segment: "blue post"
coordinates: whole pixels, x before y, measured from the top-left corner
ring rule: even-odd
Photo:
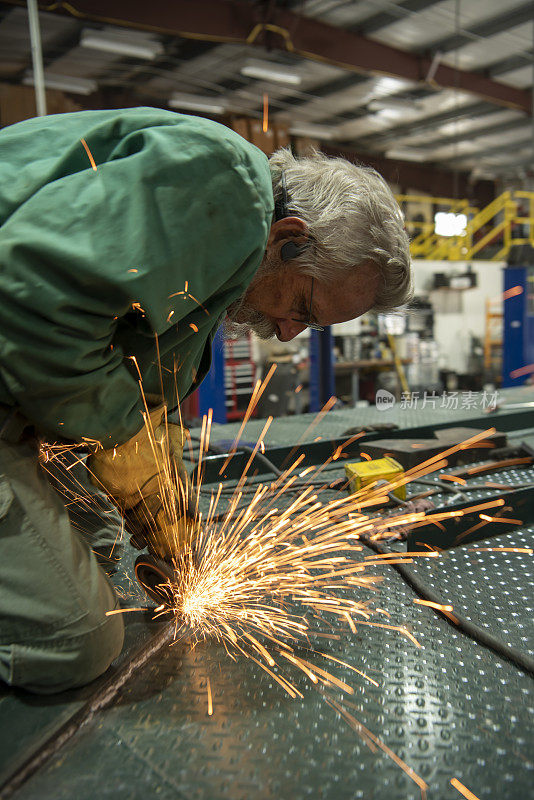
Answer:
[[[335,392],[335,387],[333,363],[333,339],[331,328],[327,327],[323,332],[310,330],[310,341],[309,345],[310,359],[310,412],[318,412]]]
[[[213,408],[213,421],[219,423],[223,424],[227,422],[225,399],[224,356],[224,338],[221,326],[217,331],[214,338],[212,346],[212,361],[210,369],[205,378],[200,385],[198,389],[199,411],[200,416],[207,414],[209,409]]]
[[[503,337],[502,387],[506,388],[524,384],[529,376],[528,374],[515,376],[513,372],[531,363],[529,359],[534,355],[532,341],[534,315],[528,310],[528,267],[507,267],[504,271],[504,292],[519,286],[523,290],[518,294],[507,298],[504,302]]]

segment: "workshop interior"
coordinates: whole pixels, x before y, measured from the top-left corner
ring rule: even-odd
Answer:
[[[396,198],[410,243],[414,290],[411,302],[394,311],[370,311],[353,320],[323,327],[312,323],[290,341],[229,334],[222,324],[212,336],[211,365],[204,380],[167,417],[185,428],[180,502],[186,503],[196,546],[171,558],[144,550],[106,495],[91,483],[84,448],[43,442],[44,464],[67,505],[80,501],[90,512],[77,532],[88,540],[119,597],[125,645],[104,675],[82,687],[45,695],[0,683],[0,797],[16,800],[144,800],[151,795],[160,800],[412,800],[524,800],[534,796],[533,692],[534,632],[534,5],[531,0],[189,0],[39,2],[4,0],[0,4],[0,129],[50,114],[149,107],[216,121],[269,156],[281,147],[300,157],[315,151],[378,170]],[[89,143],[84,141],[88,174],[98,170]],[[116,519],[116,536],[98,539]]]

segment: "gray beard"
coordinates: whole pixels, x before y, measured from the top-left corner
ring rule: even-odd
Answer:
[[[250,306],[247,301],[248,289],[240,298],[232,303],[227,310],[227,315],[224,321],[224,333],[231,338],[240,338],[253,331],[260,340],[268,340],[276,336],[276,326],[263,314]],[[253,280],[253,284],[269,273],[275,271],[277,263],[267,252]]]
[[[245,336],[252,330],[257,337],[263,340],[268,340],[274,337],[276,333],[276,327],[266,316],[246,304],[246,294],[241,299],[236,301],[228,308],[226,317],[224,321],[224,331],[227,336],[231,338],[239,338]],[[237,316],[240,321],[235,321]]]

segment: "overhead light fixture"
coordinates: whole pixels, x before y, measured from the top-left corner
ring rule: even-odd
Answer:
[[[301,124],[296,123],[289,128],[289,133],[295,136],[300,136],[323,140],[328,140],[333,138],[333,133],[331,127],[309,124]]]
[[[244,65],[240,71],[243,76],[250,77],[262,80],[296,86],[301,84],[302,80],[300,76],[296,72],[292,70],[268,61],[263,61],[251,60]]]
[[[381,119],[390,120],[402,119],[407,111],[396,108],[383,108],[374,112],[377,118]]]
[[[80,46],[109,53],[120,56],[128,56],[148,60],[153,60],[164,52],[163,45],[159,40],[130,32],[125,32],[118,30],[105,30],[83,29],[80,38]]]
[[[399,148],[387,150],[384,154],[386,158],[394,160],[401,160],[417,162],[423,162],[428,160],[428,155],[423,152],[409,149]]]
[[[44,77],[45,89],[55,89],[76,94],[86,95],[90,95],[98,89],[98,85],[96,81],[82,78],[67,76],[49,72],[45,72]],[[35,86],[33,71],[27,72],[22,81],[24,85]]]
[[[435,229],[435,234],[446,237],[461,236],[465,233],[465,229],[467,224],[467,216],[464,214],[456,214],[452,212],[437,212],[434,217]]]
[[[421,110],[421,104],[409,98],[404,98],[391,96],[372,100],[368,104],[367,108],[371,111],[397,110],[402,111],[416,111]]]
[[[174,93],[167,103],[172,108],[186,110],[215,115],[220,115],[226,112],[226,107],[222,102],[217,102],[217,98],[212,99],[208,97],[198,96],[200,95]]]

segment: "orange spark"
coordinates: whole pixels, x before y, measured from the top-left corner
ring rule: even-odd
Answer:
[[[126,608],[115,609],[105,612],[105,616],[110,616],[120,614],[139,611],[145,611],[148,609],[145,607],[130,607]]]
[[[502,297],[503,301],[511,298],[522,294],[524,290],[522,286],[518,285],[503,292]]]
[[[208,706],[207,713],[210,717],[213,713],[213,709],[212,696],[211,685],[209,677],[207,679],[207,688]]]
[[[194,323],[190,323],[189,326],[194,332],[198,332],[198,326]]]
[[[524,521],[509,518],[501,517],[492,517],[484,514],[480,514],[479,517],[484,520],[488,522],[501,522],[513,524],[522,525]]]
[[[466,480],[456,476],[452,475],[440,475],[440,480],[446,480],[464,485],[468,485]]]
[[[459,781],[458,779],[454,778],[450,780],[451,785],[458,790],[458,792],[464,796],[468,800],[479,800],[479,798]]]
[[[185,281],[184,290],[172,293],[168,297],[168,299],[172,299],[174,297],[183,296],[185,300],[188,298],[192,300],[203,310],[205,314],[209,316],[209,312],[205,306],[195,297],[188,291],[188,281]]]
[[[263,97],[263,116],[262,129],[265,134],[268,130],[268,115],[269,105],[268,94],[264,92]]]
[[[435,609],[439,611],[453,611],[453,605],[445,605],[433,602],[420,599],[414,599],[414,603],[421,605],[430,607]]]
[[[514,466],[522,464],[529,464],[533,461],[532,457],[522,457],[520,458],[512,458],[500,461],[498,464],[499,469],[511,466]],[[495,463],[492,462],[468,469],[465,474],[472,475],[478,474],[485,471],[491,471],[495,470]]]
[[[514,370],[510,372],[510,377],[514,379],[534,372],[534,364],[530,364]]]
[[[302,389],[302,384],[299,384],[295,389],[295,393],[299,393]]]
[[[364,558],[367,560],[388,559],[402,557],[411,557],[415,556],[420,557],[438,557],[440,553],[433,550],[427,553],[426,552],[414,551],[413,552],[407,551],[395,553],[394,552],[367,556]]]
[[[373,460],[372,459],[372,457],[366,453],[364,452],[360,452],[360,457],[361,457],[369,461]]]
[[[171,310],[168,316],[166,321],[169,322],[170,322],[171,318],[174,314],[175,313],[174,310]]]
[[[129,273],[138,273],[138,269],[133,268],[126,271]]]
[[[85,149],[89,159],[93,170],[97,172],[97,167],[94,159],[85,139],[83,138],[82,137],[80,141]]]
[[[412,641],[417,647],[421,648],[422,646],[415,638],[405,626],[399,626],[389,625],[382,623],[375,623],[362,620],[358,620],[358,625],[364,625],[399,631],[400,633],[404,635]]]

